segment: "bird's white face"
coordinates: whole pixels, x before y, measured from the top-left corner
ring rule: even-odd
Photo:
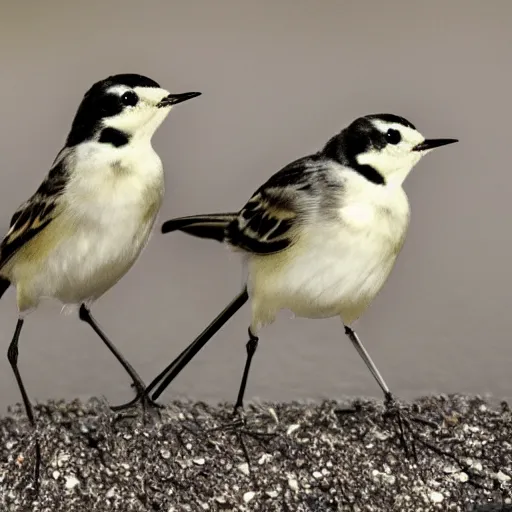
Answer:
[[[116,96],[119,100],[122,110],[113,116],[104,118],[103,122],[103,126],[119,130],[129,135],[133,138],[151,138],[158,128],[168,115],[173,106],[171,102],[166,104],[164,100],[169,97],[170,93],[165,89],[153,87],[137,87],[131,88],[124,85],[116,85],[109,88],[105,93]]]
[[[382,135],[381,140],[370,149],[357,155],[357,162],[362,165],[370,165],[384,177],[386,184],[400,187],[412,169],[425,154],[440,146],[456,142],[456,139],[426,139],[420,132],[413,128],[400,123],[390,122],[379,119],[370,120],[377,131]]]
[[[424,136],[416,130],[398,123],[392,123],[379,120],[372,120],[372,123],[378,131],[382,133],[386,144],[380,148],[373,148],[368,151],[357,156],[358,163],[362,165],[369,165],[376,169],[384,178],[388,184],[392,184],[401,185],[409,173],[422,157],[425,154],[431,150],[419,151],[413,149],[425,140]]]
[[[171,94],[150,78],[135,74],[118,74],[97,82],[86,92],[75,115],[70,132],[66,141],[66,147],[73,147],[84,142],[93,141],[111,145],[117,148],[125,146],[134,139],[150,139],[167,116],[174,105],[188,100],[200,95],[199,91],[176,94]]]

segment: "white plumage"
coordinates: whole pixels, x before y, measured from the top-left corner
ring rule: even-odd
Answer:
[[[60,213],[30,244],[13,258],[9,277],[17,289],[18,306],[21,312],[36,307],[41,298],[52,297],[67,305],[90,304],[114,285],[131,267],[147,242],[162,201],[164,192],[164,176],[161,160],[152,147],[148,139],[143,139],[122,150],[115,150],[97,142],[89,142],[78,148],[69,158],[74,165],[70,170],[70,176],[65,193],[60,200]]]
[[[309,213],[293,247],[273,255],[248,255],[249,277],[249,290],[252,300],[252,317],[251,330],[255,335],[264,326],[274,321],[276,314],[282,309],[289,309],[297,316],[311,318],[323,318],[340,316],[344,324],[349,325],[361,315],[381,289],[391,270],[404,241],[409,221],[409,204],[404,190],[399,186],[388,188],[377,188],[364,178],[340,165],[333,165],[330,172],[337,174],[342,184],[336,197],[338,205],[334,213],[327,218],[318,211]],[[345,192],[353,189],[353,194]],[[359,188],[360,194],[354,193]]]

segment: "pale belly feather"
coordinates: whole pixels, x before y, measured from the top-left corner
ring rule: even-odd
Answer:
[[[97,299],[115,284],[133,265],[147,242],[162,200],[163,184],[156,182],[150,186],[141,187],[138,181],[127,178],[124,184],[117,183],[114,191],[105,184],[87,198],[82,197],[67,204],[60,215],[43,231],[21,249],[13,260],[11,279],[17,290],[18,308],[22,311],[35,308],[41,298],[54,298],[65,304],[89,303]]]
[[[408,215],[400,215],[397,219],[372,215],[353,225],[341,222],[318,223],[310,228],[292,248],[272,256],[251,256],[249,262],[249,287],[252,300],[253,323],[252,328],[256,330],[274,321],[278,310],[285,309],[292,311],[296,316],[310,318],[324,318],[340,316],[347,325],[359,318],[382,288],[392,269],[403,243],[408,223]]]

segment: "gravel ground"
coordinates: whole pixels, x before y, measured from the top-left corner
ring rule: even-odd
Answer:
[[[35,438],[19,405],[0,421],[0,511],[70,512],[123,511],[274,511],[291,512],[314,511],[471,511],[512,510],[512,415],[506,403],[492,405],[481,398],[457,396],[423,397],[412,404],[403,404],[405,417],[412,419],[407,445],[409,457],[404,454],[395,420],[383,417],[384,406],[378,401],[253,404],[247,407],[246,424],[241,430],[210,430],[230,422],[231,405],[210,406],[203,403],[174,403],[162,411],[161,419],[144,426],[138,413],[132,419],[111,413],[105,401],[94,399],[86,403],[51,402],[37,407],[38,432],[43,456],[41,486],[38,498],[34,498],[32,486]],[[427,421],[413,420],[419,415]]]

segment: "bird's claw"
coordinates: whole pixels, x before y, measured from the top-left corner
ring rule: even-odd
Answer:
[[[109,406],[113,412],[119,412],[136,407],[138,404],[142,405],[144,422],[146,422],[149,416],[153,419],[160,419],[160,410],[164,408],[164,406],[156,402],[149,397],[145,389],[139,389],[137,396],[129,402],[116,406]],[[137,385],[133,387],[137,389]]]
[[[398,427],[398,434],[400,439],[400,443],[407,457],[409,457],[410,453],[406,437],[407,433],[410,434],[410,441],[413,458],[417,461],[417,457],[416,448],[414,442],[414,432],[411,425],[411,421],[404,415],[400,405],[391,393],[387,393],[385,399],[384,404],[386,409],[383,415],[384,419],[392,417],[396,418]]]

